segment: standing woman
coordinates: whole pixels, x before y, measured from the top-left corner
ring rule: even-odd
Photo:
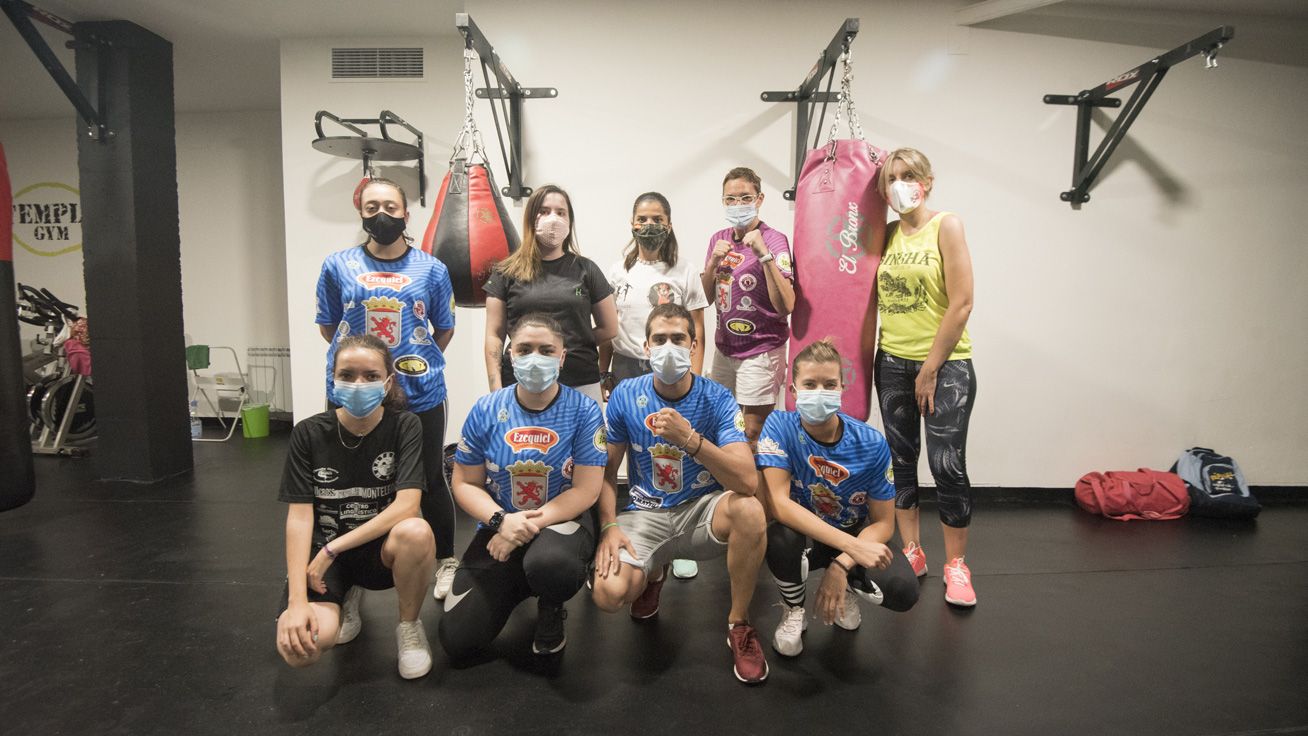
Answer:
[[[544,313],[561,324],[566,354],[558,380],[561,384],[577,389],[597,402],[602,401],[598,347],[617,335],[618,321],[612,290],[600,267],[580,254],[576,243],[574,214],[569,195],[556,185],[546,185],[534,190],[525,207],[522,246],[496,266],[485,286],[486,299],[485,357],[489,388],[492,392],[515,382],[513,367],[505,348],[505,339],[519,319],[529,313]]]
[[[455,457],[454,494],[461,508],[481,523],[463,556],[439,629],[441,643],[453,659],[460,659],[489,647],[520,601],[537,596],[538,616],[532,650],[539,655],[560,652],[566,644],[564,604],[584,585],[597,541],[592,507],[599,495],[607,456],[603,415],[596,401],[556,381],[566,356],[560,325],[547,315],[531,314],[518,318],[511,334],[510,350],[517,383],[479,398],[466,420]]]
[[[685,307],[692,315],[695,335],[704,335],[704,309],[708,304],[700,277],[679,256],[679,246],[672,225],[670,204],[661,193],[648,192],[638,196],[634,202],[631,225],[633,238],[622,259],[610,268],[607,277],[614,290],[619,321],[618,335],[608,344],[601,344],[599,350],[603,393],[606,401],[618,382],[653,372],[645,350],[645,328],[650,312],[659,305],[671,303]],[[697,577],[698,569],[695,560],[674,559],[671,570],[675,578],[686,579]],[[698,340],[693,342],[690,357],[690,372],[702,376],[704,344]]]
[[[937,487],[937,502],[948,562],[944,565],[945,598],[950,604],[969,607],[976,604],[970,570],[964,561],[972,512],[972,496],[965,455],[967,432],[976,390],[971,341],[966,326],[973,305],[973,274],[962,223],[953,213],[932,210],[926,204],[935,183],[928,159],[916,149],[902,148],[891,153],[880,174],[880,190],[901,219],[891,223],[877,279],[878,310],[881,322],[875,368],[875,385],[892,457],[896,497],[896,519],[906,556],[919,577],[926,574],[926,558],[920,543],[917,470],[922,418],[926,423],[928,462]]]
[[[619,381],[652,372],[644,348],[645,324],[652,309],[662,304],[673,303],[683,306],[693,315],[695,334],[704,335],[703,311],[707,303],[700,278],[679,256],[679,246],[672,225],[670,203],[658,192],[646,192],[634,201],[631,224],[632,238],[621,261],[614,263],[606,275],[615,295],[619,329],[611,343],[599,345],[605,399]],[[702,375],[704,347],[697,340],[691,354],[691,373]]]
[[[359,194],[359,212],[368,241],[330,255],[324,262],[317,288],[317,323],[324,339],[328,341],[327,365],[332,366],[340,340],[351,335],[373,335],[388,348],[399,385],[408,397],[408,407],[421,421],[423,432],[423,463],[428,491],[423,497],[422,515],[431,526],[438,545],[434,595],[439,601],[448,593],[458,563],[454,556],[454,507],[443,473],[443,447],[446,419],[445,350],[454,333],[453,295],[448,270],[438,259],[410,245],[405,229],[409,217],[405,192],[393,181],[374,177]],[[328,397],[332,395],[333,377],[329,368],[327,378]]]
[[[277,626],[277,649],[287,663],[296,668],[314,664],[328,648],[354,640],[359,632],[359,619],[344,616],[345,601],[358,598],[361,589],[397,589],[400,621],[396,628],[399,672],[406,679],[421,677],[431,669],[431,653],[419,615],[431,571],[434,546],[431,527],[418,516],[426,479],[421,465],[422,429],[419,419],[403,409],[404,395],[397,382],[387,346],[374,336],[343,337],[333,357],[333,402],[341,406],[301,421],[293,430],[278,500],[288,503],[286,530],[287,584]]]

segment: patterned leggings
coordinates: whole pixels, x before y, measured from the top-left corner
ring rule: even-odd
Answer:
[[[969,525],[972,513],[972,492],[966,469],[965,451],[968,427],[976,391],[976,380],[971,359],[945,361],[938,372],[933,415],[925,417],[929,469],[937,485],[937,505],[942,524],[963,529]],[[874,380],[892,459],[897,509],[913,509],[918,507],[918,487],[917,470],[921,444],[921,417],[915,397],[915,383],[923,362],[904,359],[877,351]]]

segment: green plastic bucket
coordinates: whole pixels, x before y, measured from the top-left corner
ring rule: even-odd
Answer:
[[[248,406],[242,410],[242,430],[244,438],[260,438],[269,436],[269,406],[265,404],[257,404]]]

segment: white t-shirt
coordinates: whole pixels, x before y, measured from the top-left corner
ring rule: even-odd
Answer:
[[[631,358],[644,359],[645,325],[649,314],[655,306],[669,302],[681,305],[692,312],[706,307],[708,303],[697,271],[691,269],[683,256],[673,268],[662,262],[651,264],[637,260],[629,271],[623,268],[622,259],[611,266],[606,275],[613,289],[619,320],[619,331],[613,342],[614,352]]]

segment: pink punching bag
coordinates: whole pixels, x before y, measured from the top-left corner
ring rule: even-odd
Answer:
[[[456,304],[465,307],[483,307],[486,297],[483,287],[494,264],[518,249],[520,243],[518,234],[497,191],[489,169],[484,163],[469,163],[467,159],[455,158],[441,185],[431,218],[422,241],[422,249],[440,259],[448,269]]]
[[[844,387],[841,411],[866,422],[870,414],[873,364],[876,341],[876,276],[886,231],[886,204],[878,189],[878,175],[887,152],[865,141],[850,95],[851,69],[847,51],[842,57],[844,68],[841,97],[826,145],[808,152],[796,189],[793,245],[796,294],[796,305],[791,317],[790,363],[810,343],[830,337],[841,355]],[[835,139],[842,106],[848,108],[853,139]],[[794,410],[794,395],[786,391],[787,409]]]
[[[0,469],[0,512],[26,504],[33,497],[35,484],[23,378],[21,352],[14,287],[15,281],[12,260],[12,193],[3,146],[0,146]]]

